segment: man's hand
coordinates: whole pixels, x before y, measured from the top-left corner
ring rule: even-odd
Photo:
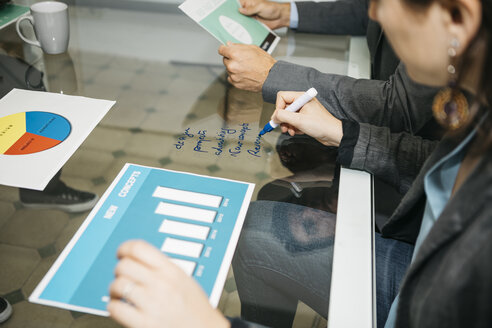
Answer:
[[[240,0],[242,6],[239,11],[244,15],[253,17],[260,21],[272,29],[275,29],[283,27],[288,27],[290,24],[290,13],[291,7],[290,3],[281,3],[264,0]]]
[[[258,92],[262,90],[262,87],[268,75],[270,70],[276,62],[274,58],[257,46],[253,45],[235,44],[229,42],[226,46],[222,45],[219,49],[218,53],[224,57],[223,61],[229,76],[228,77],[228,81],[234,86],[240,89]]]

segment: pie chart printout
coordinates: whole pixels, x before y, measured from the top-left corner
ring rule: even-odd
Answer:
[[[0,117],[0,154],[9,155],[23,155],[37,153],[51,148],[63,142],[69,135],[71,131],[71,124],[67,119],[60,115],[48,112],[38,111],[31,111],[13,114],[4,117]]]

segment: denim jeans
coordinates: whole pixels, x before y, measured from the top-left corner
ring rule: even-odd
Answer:
[[[298,301],[301,301],[326,318],[328,310],[336,216],[332,213],[293,204],[267,201],[257,201],[251,203],[233,262],[233,268],[241,304],[241,315],[243,319],[271,327],[291,327],[293,322]],[[392,302],[397,295],[400,282],[412,258],[413,246],[399,241],[383,238],[376,233],[376,270],[378,327],[383,327]],[[353,279],[358,279],[355,272]]]

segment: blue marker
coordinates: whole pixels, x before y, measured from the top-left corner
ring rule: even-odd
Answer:
[[[308,90],[291,104],[287,107],[284,109],[291,112],[296,112],[317,95],[317,91],[315,88],[311,88]],[[268,132],[269,132],[276,128],[279,124],[274,122],[273,120],[270,120],[259,133],[259,136],[261,136]]]

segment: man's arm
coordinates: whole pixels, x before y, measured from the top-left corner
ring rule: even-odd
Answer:
[[[301,32],[346,35],[366,35],[368,20],[368,0],[340,0],[332,2],[295,2],[299,17],[297,30]]]
[[[262,89],[264,101],[275,103],[278,92],[283,90],[304,91],[312,87],[318,90],[318,99],[334,116],[340,119],[348,119],[362,123],[368,123],[379,126],[387,126],[394,132],[406,131],[413,134],[420,130],[432,117],[431,108],[432,100],[438,89],[424,86],[411,81],[407,74],[403,64],[400,64],[395,73],[388,81],[357,79],[339,75],[322,73],[312,68],[281,61],[277,61],[272,67]]]
[[[345,35],[365,35],[368,22],[368,0],[343,0],[331,2],[325,2],[319,3],[310,1],[306,2],[280,3],[274,1],[260,0],[240,0],[241,4],[240,12],[245,15],[253,17],[262,22],[272,29],[284,27],[291,27],[291,12],[293,8],[297,14],[297,29],[302,32],[319,33]]]

